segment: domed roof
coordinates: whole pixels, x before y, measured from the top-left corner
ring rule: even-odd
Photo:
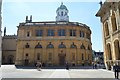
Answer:
[[[65,5],[64,6],[62,2],[59,8],[58,6],[57,12],[59,9],[63,9],[68,10],[66,6]]]

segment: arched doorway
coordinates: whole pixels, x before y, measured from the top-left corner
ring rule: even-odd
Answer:
[[[120,60],[120,50],[119,41],[117,40],[114,41],[114,45],[115,55],[117,60]]]
[[[111,47],[111,46],[108,42],[107,47],[107,51],[108,55],[107,53],[107,59],[108,61],[107,62],[108,70],[111,70],[111,67],[112,63],[111,65],[112,60]]]
[[[59,65],[64,65],[65,63],[65,59],[66,55],[62,53],[61,53],[57,56],[59,56]]]
[[[59,57],[59,65],[64,65],[65,64],[66,52],[65,53],[66,49],[66,46],[62,41],[61,44],[58,45],[59,51],[60,51],[58,55]]]
[[[8,58],[8,64],[13,64],[14,62],[14,56],[13,55],[9,55]]]
[[[24,65],[27,66],[29,65],[29,61],[28,57],[29,59],[29,54],[27,53],[26,52],[25,57]]]
[[[111,21],[112,25],[112,30],[113,32],[117,30],[117,26],[115,13],[112,11]]]

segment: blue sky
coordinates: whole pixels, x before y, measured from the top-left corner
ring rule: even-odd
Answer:
[[[5,26],[7,29],[7,35],[10,35],[17,34],[17,28],[16,26],[20,25],[18,24],[25,21],[25,17],[28,16],[32,15],[33,17],[33,21],[55,21],[56,13],[56,9],[60,6],[61,2],[62,1],[44,2],[23,2],[19,0],[18,2],[3,2],[2,11],[2,31]],[[99,2],[70,2],[66,1],[62,3],[65,5],[66,5],[69,11],[69,20],[73,22],[78,22],[83,23],[89,26],[92,31],[92,46],[93,50],[98,51],[103,51],[102,32],[101,28],[102,29],[100,21],[100,19],[95,16],[100,7]]]

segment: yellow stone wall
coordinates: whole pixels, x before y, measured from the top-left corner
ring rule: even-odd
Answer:
[[[46,65],[50,64],[51,65],[60,65],[59,54],[65,54],[65,58],[64,62],[68,62],[68,63],[77,65],[86,64],[91,64],[92,60],[92,46],[91,39],[87,39],[86,37],[86,33],[88,33],[90,37],[91,35],[91,30],[88,28],[82,26],[70,25],[53,25],[48,26],[42,25],[44,26],[39,26],[29,25],[25,26],[19,25],[18,28],[18,35],[17,44],[16,59],[15,64],[18,65],[24,65],[24,63],[26,58],[26,54],[27,52],[29,56],[27,58],[29,61],[29,65],[34,65],[37,60],[37,53],[40,53],[40,60],[41,62],[46,64]],[[66,36],[58,36],[57,31],[60,29],[65,29],[66,31]],[[55,30],[55,36],[47,36],[47,30],[50,29]],[[41,29],[43,30],[43,36],[41,37],[37,37],[35,36],[36,32],[34,31],[38,30],[42,30]],[[73,37],[69,36],[69,29],[76,30],[76,36]],[[85,32],[85,37],[83,38],[79,37],[80,33],[81,30]],[[50,42],[54,45],[54,48],[46,48],[47,46]],[[59,44],[61,44],[62,41],[66,48],[58,48]],[[69,47],[71,46],[73,42],[78,47],[74,49]],[[42,46],[42,48],[38,48],[36,49],[35,47],[39,42]],[[51,61],[47,60],[49,59],[49,53],[52,53],[52,59]],[[25,48],[26,43],[27,43],[31,46],[29,48]],[[83,43],[85,47],[85,49],[81,49],[80,47]],[[30,36],[28,37],[26,36],[28,31],[30,32]],[[82,60],[82,52],[84,55],[84,60]],[[88,49],[88,44],[90,48],[90,50],[88,50]],[[72,60],[73,58],[74,55],[75,60]],[[88,58],[88,54],[89,56],[89,61]]]

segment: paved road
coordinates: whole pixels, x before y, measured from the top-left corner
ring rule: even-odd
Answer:
[[[5,66],[5,65],[1,67],[2,71],[2,78],[114,78],[114,74],[113,76],[114,73],[111,71],[106,70],[102,69],[72,69],[68,70],[64,69],[42,69],[42,71],[38,71],[35,69],[16,69],[16,67],[12,65],[10,66],[11,65]]]

